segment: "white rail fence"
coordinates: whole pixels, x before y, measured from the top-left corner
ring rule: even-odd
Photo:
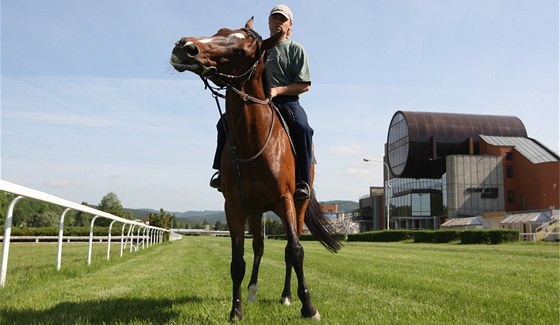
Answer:
[[[170,231],[162,228],[147,225],[140,222],[119,217],[84,205],[79,204],[39,191],[8,182],[0,179],[0,191],[11,193],[17,195],[10,203],[7,210],[4,230],[3,247],[0,275],[0,285],[4,288],[6,279],[11,236],[12,217],[14,208],[17,202],[25,198],[35,199],[67,208],[61,213],[59,224],[58,244],[56,268],[58,272],[61,267],[64,221],[65,216],[68,211],[73,210],[84,212],[93,215],[90,226],[88,251],[87,260],[89,266],[91,263],[91,258],[93,239],[93,230],[95,221],[99,218],[103,218],[112,220],[109,226],[107,241],[107,261],[110,257],[111,241],[111,231],[114,223],[122,223],[120,242],[120,256],[122,256],[127,243],[130,247],[130,252],[137,251],[140,247],[144,248],[163,242],[163,234]],[[127,235],[125,231],[128,225]]]

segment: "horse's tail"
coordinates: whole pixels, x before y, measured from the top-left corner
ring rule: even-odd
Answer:
[[[305,224],[315,239],[319,240],[324,247],[331,252],[335,253],[342,248],[342,245],[336,232],[332,225],[322,212],[321,207],[316,198],[315,191],[312,189],[305,217]]]

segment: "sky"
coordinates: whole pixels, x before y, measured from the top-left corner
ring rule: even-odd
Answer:
[[[214,100],[195,74],[175,72],[168,62],[175,41],[184,36],[210,36],[222,27],[239,28],[253,15],[255,31],[268,38],[268,13],[277,2],[258,0],[224,1],[128,0],[1,0],[1,124],[0,179],[81,203],[98,204],[106,193],[116,192],[124,207],[161,209],[174,212],[223,209],[223,195],[208,186],[215,147],[218,112]],[[294,13],[293,39],[303,45],[309,57],[312,80],[311,91],[301,96],[301,102],[315,131],[316,179],[315,187],[319,201],[338,200],[357,200],[369,192],[369,187],[383,185],[383,163],[365,163],[362,158],[381,159],[391,118],[397,110],[518,116],[523,122],[529,135],[559,153],[559,4],[557,0],[359,0],[351,1],[285,1]]]

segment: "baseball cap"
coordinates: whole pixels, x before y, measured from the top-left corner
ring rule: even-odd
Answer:
[[[272,16],[273,14],[277,14],[277,13],[282,15],[288,19],[292,21],[293,21],[293,17],[292,12],[288,6],[284,5],[276,5],[271,11],[269,16]]]

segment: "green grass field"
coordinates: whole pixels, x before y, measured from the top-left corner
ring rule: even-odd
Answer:
[[[558,324],[560,320],[560,247],[558,243],[478,245],[393,243],[349,243],[337,254],[328,253],[318,242],[304,242],[306,275],[314,303],[321,314],[323,324]],[[61,272],[55,272],[56,244],[12,244],[6,287],[0,290],[0,324],[228,324],[231,284],[229,274],[230,238],[186,237],[179,241],[154,246],[132,254],[127,251],[122,258],[118,257],[118,245],[112,249],[113,255],[110,261],[105,261],[106,244],[95,244],[91,267],[87,267],[87,244],[68,244],[64,246]],[[261,270],[257,302],[244,306],[244,324],[261,324],[310,323],[300,318],[299,311],[301,305],[297,297],[290,308],[279,303],[284,271],[284,241],[266,240]],[[251,240],[246,241],[247,274],[244,283],[246,288],[252,263]],[[295,275],[292,288],[295,294]]]

